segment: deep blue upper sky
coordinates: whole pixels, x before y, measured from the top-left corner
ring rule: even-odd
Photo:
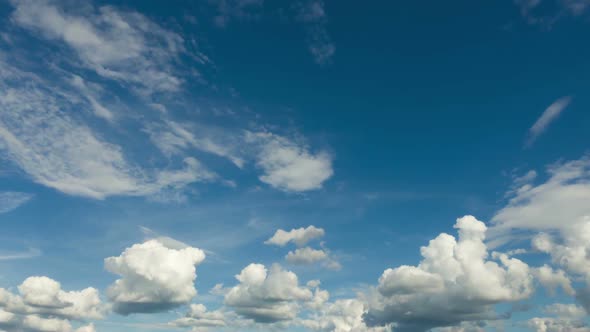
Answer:
[[[590,161],[587,155],[590,138],[590,45],[590,2],[583,0],[411,2],[276,1],[246,0],[107,2],[13,1],[0,4],[0,331],[101,331],[200,330],[220,331],[267,330],[356,332],[371,331],[586,331],[590,297]],[[79,296],[95,304],[84,307],[71,291],[88,288],[96,293]],[[61,290],[53,292],[52,279],[61,283]]]

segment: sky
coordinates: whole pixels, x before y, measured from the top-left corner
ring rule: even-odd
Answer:
[[[325,0],[80,1],[8,0],[0,3],[0,332],[243,331],[417,332],[532,331],[543,332],[590,331],[590,105],[590,44],[590,4],[589,0],[380,1],[368,2]]]

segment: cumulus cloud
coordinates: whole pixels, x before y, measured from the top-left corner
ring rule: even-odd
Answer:
[[[325,235],[325,231],[321,228],[318,228],[312,225],[311,225],[306,228],[300,227],[302,228],[292,229],[290,231],[286,231],[281,229],[277,230],[273,236],[264,243],[264,244],[281,246],[282,247],[286,245],[290,242],[292,242],[300,247],[305,245],[311,241],[322,237]]]
[[[390,326],[378,327],[368,327],[363,320],[363,316],[366,311],[366,307],[364,303],[357,299],[340,299],[330,303],[327,303],[318,310],[308,317],[300,320],[299,324],[306,328],[317,331],[336,332],[385,332],[390,330]]]
[[[555,264],[566,272],[556,274],[546,270],[544,275],[538,275],[546,281],[555,286],[559,285],[567,292],[572,295],[573,291],[566,280],[566,273],[579,277],[586,283],[586,287],[590,287],[590,226],[590,206],[588,202],[590,198],[590,160],[587,156],[577,160],[552,165],[548,168],[549,178],[543,183],[536,185],[531,183],[523,185],[522,189],[515,193],[506,206],[499,211],[492,219],[494,225],[491,229],[491,234],[502,242],[509,240],[515,230],[533,232],[532,246],[537,252],[546,253]],[[579,290],[576,295],[580,302],[584,304],[583,290]]]
[[[6,213],[11,211],[15,209],[28,202],[34,195],[26,193],[18,192],[0,192],[0,213]]]
[[[528,134],[528,138],[526,142],[526,146],[531,146],[541,134],[545,132],[551,123],[556,120],[559,116],[567,107],[570,103],[572,98],[570,97],[562,97],[550,105],[536,121],[533,125],[529,130]]]
[[[196,265],[200,264],[205,258],[204,252],[198,248],[186,247],[181,249],[168,247],[158,240],[153,239],[140,244],[136,244],[125,250],[119,257],[110,257],[105,259],[105,268],[109,271],[122,277],[116,281],[108,288],[107,294],[114,305],[113,310],[120,314],[161,312],[188,303],[197,293],[194,284],[196,277]]]
[[[333,175],[332,162],[330,155],[325,152],[320,152],[316,154],[311,153],[306,146],[299,144],[281,136],[266,132],[247,132],[245,138],[247,142],[259,147],[256,157],[257,164],[265,173],[258,178],[263,182],[275,188],[290,192],[300,192],[320,189],[325,181],[326,181]]]
[[[333,270],[341,270],[341,264],[331,256],[330,252],[326,249],[315,249],[308,247],[300,248],[293,251],[289,251],[285,258],[288,263],[296,265],[310,265],[315,264],[321,262],[323,267]]]
[[[503,254],[497,255],[499,262],[489,259],[485,242],[486,224],[469,215],[458,219],[455,225],[459,232],[458,240],[452,236],[444,233],[429,242],[428,246],[422,247],[421,252],[423,259],[418,266],[401,266],[397,268],[385,270],[374,293],[370,297],[369,310],[365,317],[366,323],[370,326],[377,326],[395,323],[397,331],[425,331],[431,328],[455,325],[465,321],[475,321],[501,318],[493,309],[494,304],[521,300],[530,296],[533,290],[533,278],[528,265],[521,261]]]
[[[313,295],[310,289],[304,287],[300,287],[297,275],[291,271],[287,271],[275,264],[268,270],[263,264],[250,264],[234,277],[240,282],[225,294],[224,303],[244,318],[251,319],[259,323],[273,323],[283,321],[289,321],[295,319],[300,309],[300,303],[312,300]]]
[[[556,270],[545,264],[539,268],[534,269],[533,272],[537,280],[548,290],[551,295],[554,295],[557,289],[560,288],[567,294],[571,296],[575,295],[574,289],[573,289],[571,281],[564,271],[560,269]]]
[[[537,332],[587,332],[588,328],[583,322],[543,317],[544,318],[535,317],[527,321],[527,326]]]
[[[285,257],[288,262],[292,264],[298,264],[307,265],[319,262],[324,260],[328,258],[327,253],[323,250],[320,249],[318,250],[308,247],[303,248],[299,248],[294,251],[290,251]]]
[[[185,317],[180,318],[170,323],[172,326],[184,328],[188,327],[196,329],[199,328],[222,327],[226,326],[226,317],[227,313],[219,310],[212,311],[208,311],[206,307],[202,304],[192,304],[189,306],[189,310]]]
[[[577,305],[556,303],[544,307],[543,311],[553,317],[535,317],[528,320],[526,325],[530,328],[538,332],[578,332],[587,331],[590,329],[582,319],[586,316],[585,310]]]
[[[27,331],[60,332],[67,332],[74,331],[71,326],[70,320],[84,321],[90,319],[101,319],[105,313],[106,307],[101,303],[97,289],[89,288],[79,291],[62,291],[60,283],[47,277],[28,277],[18,288],[18,294],[14,294],[7,290],[0,288],[0,328],[10,332]],[[83,332],[94,331],[93,325],[89,325],[77,329],[76,332]]]

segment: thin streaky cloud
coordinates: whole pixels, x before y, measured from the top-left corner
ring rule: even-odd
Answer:
[[[0,214],[9,212],[15,209],[28,202],[34,195],[26,193],[18,192],[0,192]]]
[[[20,252],[0,252],[0,261],[14,260],[27,259],[38,257],[42,255],[42,252],[38,249],[34,248],[30,248],[26,251]]]
[[[545,132],[551,123],[555,121],[559,116],[567,107],[571,102],[572,98],[571,96],[567,96],[559,99],[552,103],[543,113],[536,121],[530,129],[529,129],[527,141],[525,143],[525,147],[529,147],[533,145],[537,138]]]

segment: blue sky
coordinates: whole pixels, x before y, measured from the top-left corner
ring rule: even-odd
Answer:
[[[369,3],[312,0],[292,1],[230,0],[155,2],[14,1],[0,3],[0,331],[90,332],[101,331],[317,331],[348,332],[423,331],[589,331],[590,291],[590,141],[588,25],[590,2],[583,0],[548,0]]]

